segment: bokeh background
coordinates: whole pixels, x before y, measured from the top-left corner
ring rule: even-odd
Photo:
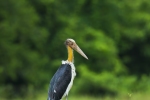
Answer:
[[[68,38],[73,38],[88,57],[88,61],[74,51],[77,75],[74,82],[74,85],[70,93],[69,99],[74,100],[141,100],[150,100],[150,96],[146,95],[146,94],[150,93],[150,23],[150,0],[1,0],[0,3],[0,98],[8,100],[16,99],[21,100],[46,100],[50,80],[58,68],[61,64],[61,60],[67,60],[67,50],[63,42]],[[114,99],[119,98],[121,99]]]

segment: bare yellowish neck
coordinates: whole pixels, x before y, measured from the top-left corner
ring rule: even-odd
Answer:
[[[73,62],[74,58],[73,53],[73,49],[71,47],[67,46],[68,52],[68,59],[66,59],[70,62]]]

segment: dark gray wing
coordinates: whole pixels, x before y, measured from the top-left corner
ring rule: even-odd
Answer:
[[[71,66],[68,64],[62,64],[56,72],[50,82],[50,85],[48,93],[48,100],[60,100],[65,92],[71,80]]]

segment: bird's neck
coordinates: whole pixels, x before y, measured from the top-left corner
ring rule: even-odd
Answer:
[[[70,62],[73,62],[74,61],[73,50],[71,47],[67,46],[68,52],[68,59],[66,59]]]

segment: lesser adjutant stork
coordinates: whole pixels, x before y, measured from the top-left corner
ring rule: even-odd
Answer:
[[[66,61],[62,61],[62,64],[56,72],[52,78],[50,82],[50,84],[48,92],[48,98],[46,99],[51,100],[59,100],[63,98],[64,97],[66,97],[66,100],[67,100],[68,94],[73,84],[73,81],[76,75],[74,63],[73,49],[75,50],[85,58],[88,59],[88,58],[79,47],[73,39],[67,39],[65,42],[66,48],[67,46],[68,54],[68,59]]]

